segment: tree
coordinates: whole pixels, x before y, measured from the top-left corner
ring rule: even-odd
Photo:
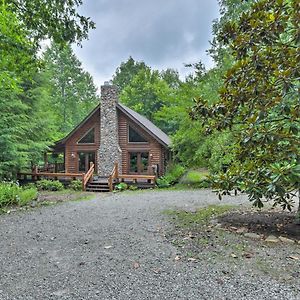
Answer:
[[[117,68],[115,73],[113,76],[113,83],[118,86],[120,91],[122,91],[131,81],[141,70],[145,70],[150,68],[143,62],[140,62],[136,61],[130,56],[128,60],[126,62],[122,62],[120,66]]]
[[[53,42],[44,54],[45,66],[44,74],[48,77],[48,82],[52,108],[52,112],[56,117],[56,123],[62,136],[67,133],[83,119],[99,102],[99,98],[97,95],[97,89],[94,84],[91,75],[83,70],[81,66],[81,62],[78,60],[69,44],[62,48]]]
[[[126,105],[140,113],[145,116],[152,121],[156,121],[154,116],[157,111],[159,111],[165,102],[167,97],[170,92],[170,89],[168,85],[164,80],[160,78],[160,73],[156,70],[153,71],[149,67],[140,70],[132,79],[129,84],[125,86],[120,95],[120,100]]]
[[[67,42],[72,43],[76,42],[80,43],[82,40],[87,38],[88,30],[95,28],[95,24],[89,17],[85,17],[79,14],[75,9],[82,4],[82,0],[57,0],[53,1],[43,0],[7,0],[8,8],[16,15],[19,20],[21,20],[25,28],[26,27],[31,38],[33,37],[36,43],[41,40],[49,38],[54,40],[57,43],[63,43]]]
[[[23,25],[9,9],[6,5],[0,5],[0,78],[0,110],[1,114],[0,123],[0,178],[7,176],[9,177],[16,172],[19,166],[24,164],[29,160],[30,152],[28,149],[29,138],[31,131],[29,120],[30,112],[30,103],[23,96],[25,78],[33,78],[38,66],[36,60],[35,53],[32,49],[32,42],[27,38],[28,32],[23,27]],[[31,122],[36,122],[35,117]]]
[[[219,195],[229,193],[233,190],[239,190],[249,195],[249,199],[258,207],[262,207],[264,200],[273,200],[275,205],[279,204],[284,208],[290,209],[300,187],[300,123],[299,81],[300,59],[299,39],[300,2],[295,0],[261,0],[254,3],[249,11],[244,12],[237,21],[231,20],[225,24],[218,37],[219,41],[229,48],[235,64],[227,71],[224,86],[220,91],[219,101],[211,106],[204,98],[199,98],[192,111],[192,116],[202,121],[208,132],[230,130],[233,134],[232,145],[232,152],[234,159],[226,173],[213,176],[212,180],[214,187],[219,189]],[[300,219],[300,210],[298,210],[298,222]]]

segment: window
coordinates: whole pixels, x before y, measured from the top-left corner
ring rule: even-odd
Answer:
[[[140,134],[134,129],[130,126],[129,127],[129,142],[136,143],[147,143],[148,141]]]
[[[141,174],[147,174],[148,170],[149,162],[149,152],[129,152],[129,169],[130,173]]]
[[[78,144],[84,144],[91,143],[95,143],[95,128],[93,128],[87,132],[78,142]]]

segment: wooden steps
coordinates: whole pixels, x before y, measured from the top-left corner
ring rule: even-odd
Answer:
[[[107,192],[111,191],[109,189],[108,178],[104,177],[100,177],[102,178],[95,179],[87,184],[86,189],[86,191],[93,192]]]

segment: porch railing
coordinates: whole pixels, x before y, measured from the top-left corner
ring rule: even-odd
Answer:
[[[119,177],[118,170],[118,163],[116,162],[115,161],[114,166],[112,172],[109,176],[108,181],[109,189],[111,193],[113,190],[113,186],[114,180],[118,178]]]
[[[90,180],[94,173],[94,163],[92,162],[90,162],[90,168],[87,173],[83,174],[82,181],[82,190],[84,191],[86,190],[86,186],[87,184]]]

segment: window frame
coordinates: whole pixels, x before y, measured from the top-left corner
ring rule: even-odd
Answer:
[[[140,131],[135,128],[137,127],[135,127],[130,124],[128,124],[127,129],[127,140],[128,144],[149,144],[149,140],[146,138],[144,134],[140,133]],[[135,131],[142,137],[147,141],[144,142],[131,142],[129,138],[130,137],[129,132],[130,128],[131,128]]]
[[[95,128],[94,126],[92,127],[87,131],[86,131],[84,135],[83,135],[77,140],[76,144],[79,145],[95,145],[96,143],[95,139],[96,135],[95,132]],[[94,131],[94,142],[88,143],[80,143],[80,139],[81,140],[89,134],[93,129]]]

